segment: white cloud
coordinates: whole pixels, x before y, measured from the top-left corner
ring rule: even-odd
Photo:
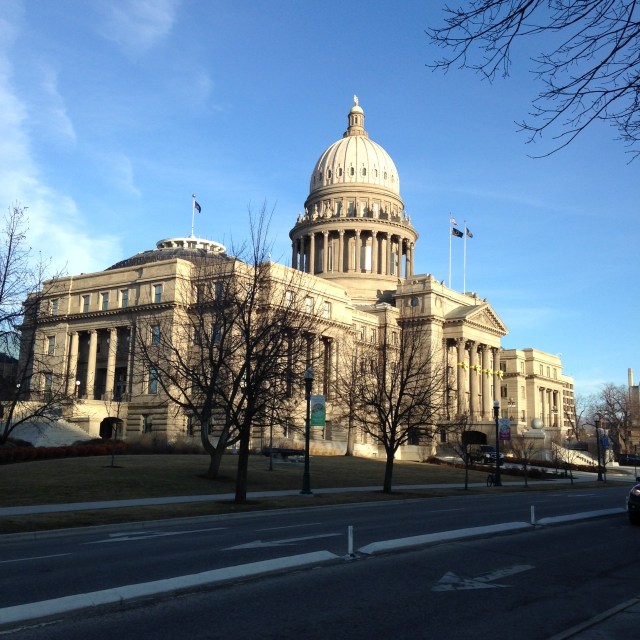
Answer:
[[[76,134],[72,123],[68,115],[64,101],[58,90],[58,73],[46,64],[42,68],[42,81],[40,86],[42,91],[41,100],[30,109],[30,120],[34,123],[50,138],[57,142],[64,142],[75,144],[76,140]]]
[[[125,194],[140,197],[141,193],[134,181],[134,172],[132,163],[129,157],[121,153],[113,152],[115,153],[101,154],[99,160],[103,167],[104,175],[108,181]]]
[[[169,34],[175,21],[179,0],[121,0],[109,3],[107,19],[102,28],[102,35],[106,38],[117,43],[128,51],[147,51]]]
[[[35,253],[40,252],[44,259],[51,258],[55,270],[65,269],[70,272],[98,270],[115,261],[120,254],[118,239],[112,236],[97,237],[92,233],[72,198],[49,187],[41,177],[41,172],[32,154],[29,132],[34,124],[29,119],[31,110],[17,97],[12,85],[12,67],[8,52],[8,45],[0,50],[0,141],[0,214],[4,214],[15,202],[28,207],[29,226],[28,241]],[[0,17],[0,36],[14,36],[19,29],[5,14]],[[69,122],[65,125],[61,99],[54,107],[61,118],[58,123],[69,137],[73,129]],[[57,92],[54,83],[49,85],[49,94],[54,96]]]

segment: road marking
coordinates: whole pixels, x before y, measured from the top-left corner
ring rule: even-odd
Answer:
[[[276,547],[290,545],[309,540],[340,536],[344,534],[336,533],[330,533],[328,534],[323,534],[312,536],[285,539],[281,540],[269,541],[264,542],[261,540],[254,541],[247,543],[223,549],[224,550],[233,550],[257,548]]]
[[[195,533],[218,531],[226,529],[228,527],[220,527],[216,528],[209,528],[174,532],[152,531],[131,532],[110,534],[109,538],[85,543],[86,544],[97,544],[119,542],[124,542],[161,537],[166,537],[180,535],[185,535]]]
[[[46,559],[71,555],[71,553],[62,553],[60,554],[54,554],[42,556],[22,558],[8,560],[4,560],[0,561],[0,564],[4,564],[18,562]]]
[[[506,588],[512,586],[501,584],[488,584],[494,581],[535,568],[531,565],[515,565],[501,569],[473,578],[463,578],[452,572],[447,572],[432,589],[432,591],[451,591],[477,589],[496,588]]]
[[[286,526],[267,528],[260,529],[256,529],[256,531],[269,531],[289,529],[294,528],[298,528],[321,525],[322,523],[318,522],[316,523],[312,523],[298,524]]]

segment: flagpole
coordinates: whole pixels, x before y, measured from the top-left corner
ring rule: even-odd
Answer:
[[[192,214],[191,233],[191,237],[194,238],[195,237],[194,232],[195,209],[195,204],[196,194],[192,194]]]
[[[466,249],[467,233],[467,229],[466,220],[464,221],[463,252],[463,293],[466,293]]]
[[[451,282],[452,276],[452,225],[453,223],[452,218],[450,213],[450,214],[449,238],[449,274],[448,285],[450,289],[452,286]]]

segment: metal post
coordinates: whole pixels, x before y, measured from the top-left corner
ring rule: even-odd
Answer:
[[[309,460],[310,436],[310,410],[311,392],[313,381],[313,370],[309,367],[305,372],[304,376],[305,386],[306,408],[305,431],[305,453],[304,462],[303,485],[301,492],[301,494],[312,495],[310,479]]]
[[[269,438],[269,446],[270,450],[269,457],[269,471],[273,471],[273,422],[274,414],[273,403],[273,399],[271,399],[271,413],[270,417]]]
[[[601,464],[601,452],[600,429],[600,419],[598,416],[595,421],[596,442],[597,448],[597,481],[603,481],[603,478]]]
[[[500,405],[498,400],[494,400],[494,409],[495,431],[495,443],[496,457],[494,479],[494,486],[502,486],[501,480],[500,469],[500,455],[499,432],[499,413]]]

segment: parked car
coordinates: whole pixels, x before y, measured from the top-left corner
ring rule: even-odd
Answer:
[[[622,466],[640,466],[640,455],[630,454],[620,454],[617,458],[617,462]]]
[[[496,461],[496,448],[490,445],[469,445],[467,454],[469,463],[491,464],[495,465]],[[501,451],[500,456],[500,465],[504,464],[504,455]]]
[[[627,501],[627,506],[629,521],[633,524],[640,524],[640,484],[637,484],[630,490]]]

